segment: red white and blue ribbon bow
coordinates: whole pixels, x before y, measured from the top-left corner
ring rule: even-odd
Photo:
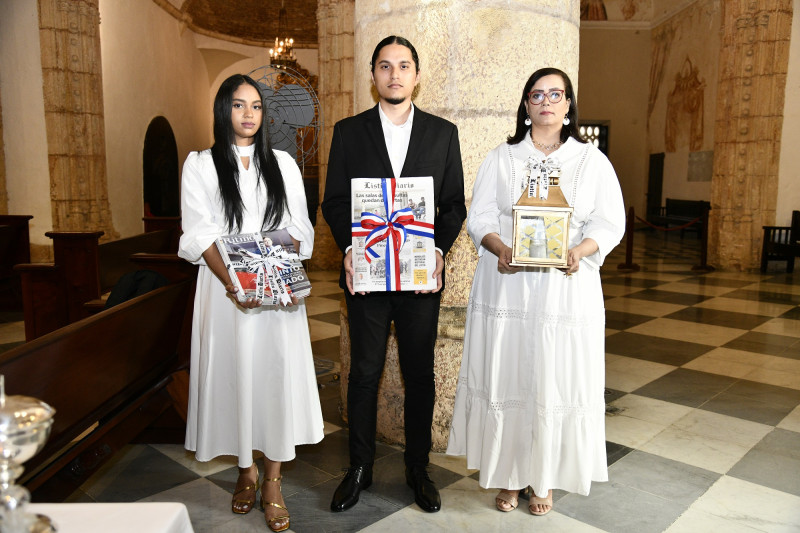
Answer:
[[[290,274],[292,265],[289,260],[290,254],[280,245],[268,247],[260,241],[258,243],[260,254],[256,254],[244,249],[238,250],[242,257],[242,261],[246,266],[248,272],[256,273],[256,298],[266,304],[269,298],[267,288],[271,294],[271,304],[275,305],[280,302],[283,306],[290,303],[292,293],[290,285],[285,278]]]
[[[369,264],[374,259],[381,258],[376,245],[386,240],[383,256],[385,267],[386,291],[401,290],[401,274],[400,251],[406,243],[409,234],[416,235],[433,239],[434,235],[432,224],[416,221],[412,209],[408,206],[395,211],[395,198],[396,180],[392,178],[382,178],[381,187],[384,211],[390,214],[386,217],[376,213],[362,212],[360,223],[353,223],[354,235],[358,235],[357,227],[370,232],[366,235],[364,256]]]

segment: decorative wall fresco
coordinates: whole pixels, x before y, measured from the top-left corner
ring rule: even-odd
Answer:
[[[679,133],[688,126],[689,148],[693,151],[701,150],[703,143],[703,122],[705,82],[699,78],[699,70],[687,56],[679,72],[675,74],[675,81],[667,100],[667,114],[664,134],[666,151],[675,152]]]
[[[581,0],[580,4],[581,16],[581,21],[637,22],[651,22],[653,18],[653,0]],[[677,2],[681,0],[668,0],[672,2]]]
[[[607,20],[607,11],[603,0],[581,0],[580,15],[580,20],[602,21]]]

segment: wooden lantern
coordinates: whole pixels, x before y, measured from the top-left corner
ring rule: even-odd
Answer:
[[[549,267],[566,268],[567,262],[570,218],[573,212],[559,186],[560,171],[544,165],[533,165],[542,171],[541,180],[548,180],[546,199],[542,199],[540,180],[534,175],[528,178],[528,185],[513,208],[513,236],[511,265],[523,267]]]

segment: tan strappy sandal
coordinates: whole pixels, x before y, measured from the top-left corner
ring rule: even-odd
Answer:
[[[548,490],[548,494],[546,498],[541,498],[535,495],[535,493],[531,490],[531,497],[529,505],[529,509],[530,513],[536,516],[543,516],[552,510],[553,506],[552,494],[552,490]],[[535,506],[540,506],[542,505],[549,506],[549,509],[541,512],[539,511],[535,511]]]
[[[264,508],[265,514],[265,519],[270,530],[277,533],[288,529],[290,525],[290,516],[286,507],[274,502],[266,502],[264,499],[265,493],[264,488],[267,482],[276,482],[280,483],[282,476],[275,478],[264,478],[262,486],[262,492],[261,503]],[[266,510],[268,506],[271,506],[286,511],[286,515],[281,515],[270,518],[266,518]],[[274,523],[282,521],[282,520],[286,519],[286,523],[281,526],[273,526]]]
[[[254,464],[256,472],[256,479],[255,483],[246,486],[234,492],[231,505],[232,512],[236,514],[246,514],[250,512],[255,504],[256,496],[259,486],[259,474],[257,466]],[[252,498],[243,499],[238,496],[248,492],[252,492]]]
[[[517,508],[519,500],[518,499],[519,491],[512,491],[503,489],[499,492],[495,499],[497,509],[502,512],[509,512],[514,510]],[[508,508],[502,506],[503,502],[509,506]]]

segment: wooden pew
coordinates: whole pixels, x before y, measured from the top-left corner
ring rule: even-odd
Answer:
[[[787,261],[786,273],[793,273],[795,257],[800,257],[800,211],[795,210],[792,214],[791,226],[763,226],[763,236],[761,260],[761,272],[767,272],[768,261],[783,260]]]
[[[194,279],[188,279],[153,291],[52,332],[32,341],[0,354],[0,373],[5,374],[6,394],[20,394],[35,397],[53,406],[56,412],[50,436],[42,451],[27,462],[21,481],[31,490],[36,489],[84,452],[102,444],[112,451],[127,443],[174,402],[167,390],[173,373],[188,356],[194,289]]]
[[[172,228],[155,230],[130,237],[100,244],[99,240],[104,232],[47,232],[46,236],[53,240],[54,264],[22,264],[15,267],[21,274],[26,337],[28,341],[103,309],[104,303],[100,296],[112,289],[123,274],[143,268],[130,258],[137,253],[150,253],[150,269],[167,272],[169,281],[184,279],[193,269],[180,264],[176,254],[179,229],[174,225],[177,219],[171,218]],[[45,306],[42,302],[49,302],[54,305]]]
[[[33,215],[0,215],[0,309],[9,310],[21,310],[22,302],[21,289],[19,275],[15,272],[13,267],[17,264],[30,262],[29,222]]]
[[[681,230],[681,236],[683,236],[683,232],[687,230],[697,231],[698,236],[701,236],[704,230],[704,215],[710,208],[710,202],[701,200],[688,200],[668,198],[665,201],[665,206],[661,206],[660,215],[651,217],[650,221],[655,224],[661,225],[665,227],[676,226],[682,226],[697,219],[700,219],[689,227]]]

